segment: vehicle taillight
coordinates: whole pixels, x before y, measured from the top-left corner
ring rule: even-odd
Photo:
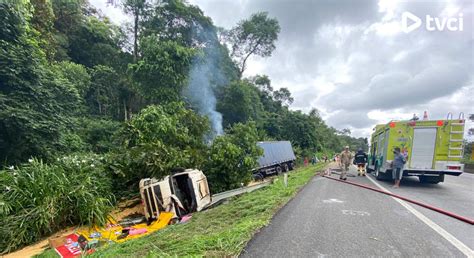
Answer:
[[[459,170],[462,168],[459,166],[447,166],[447,169],[450,170]]]

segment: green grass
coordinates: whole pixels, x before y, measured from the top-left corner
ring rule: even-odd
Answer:
[[[106,224],[106,217],[113,208],[113,196],[111,195],[112,181],[102,170],[103,165],[96,155],[83,154],[79,156],[75,155],[62,158],[53,163],[47,164],[40,160],[33,159],[26,163],[0,171],[0,220],[2,224],[0,228],[0,254],[10,252],[35,242],[69,225],[85,225]]]
[[[183,256],[234,256],[239,254],[256,231],[268,224],[275,213],[295,195],[297,191],[311,179],[317,170],[321,170],[324,164],[298,169],[294,172],[289,174],[288,181],[288,187],[284,187],[282,175],[271,185],[262,189],[233,198],[230,202],[209,210],[193,214],[192,219],[187,223],[170,226],[151,235],[136,239],[120,244],[114,244],[98,250],[91,256],[108,257],[130,257]],[[39,257],[55,257],[54,251],[48,250]]]

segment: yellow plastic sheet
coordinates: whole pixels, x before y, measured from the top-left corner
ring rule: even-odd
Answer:
[[[146,233],[130,236],[130,235],[122,239],[117,239],[122,233],[123,227],[117,224],[115,220],[109,218],[110,224],[112,226],[104,228],[94,227],[89,229],[79,230],[78,229],[77,234],[83,235],[88,241],[96,239],[97,240],[113,241],[114,242],[121,243],[127,241],[131,239],[139,238],[166,227],[169,223],[173,216],[173,213],[167,212],[161,212],[158,219],[149,225],[145,223],[138,224],[130,227],[129,228],[139,229],[143,228],[148,229]],[[94,233],[100,233],[101,236],[97,238],[93,238],[89,237]]]

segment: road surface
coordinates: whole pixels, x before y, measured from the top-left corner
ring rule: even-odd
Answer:
[[[314,177],[302,190],[299,194],[276,214],[269,225],[256,234],[243,251],[240,257],[377,257],[410,257],[414,256],[431,257],[465,257],[471,255],[474,247],[474,226],[456,220],[423,208],[400,203],[391,197],[368,190],[321,177]],[[446,182],[438,185],[420,185],[416,178],[404,180],[400,189],[392,189],[390,181],[373,183],[373,177],[349,177],[348,180],[377,187],[376,183],[392,192],[416,199],[474,219],[474,175],[464,174],[460,177],[446,177]],[[355,167],[351,167],[351,174],[356,175]]]

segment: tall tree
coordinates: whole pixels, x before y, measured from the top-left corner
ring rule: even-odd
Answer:
[[[267,75],[257,75],[251,78],[250,77],[250,81],[256,85],[260,90],[260,91],[269,93],[273,92],[273,88],[271,84],[271,81]]]
[[[52,5],[51,0],[30,0],[33,7],[33,13],[31,21],[33,28],[39,32],[40,46],[46,54],[48,61],[53,61],[56,51],[57,45],[55,41],[54,34],[55,34],[54,23],[55,18]]]
[[[188,47],[193,47],[214,46],[218,41],[215,27],[209,17],[205,16],[203,12],[198,6],[190,5],[181,0],[162,0],[159,4],[154,7],[144,22],[144,36],[155,35],[161,40],[171,40]]]
[[[173,41],[168,41],[162,42],[155,36],[149,36],[142,39],[140,48],[141,58],[137,63],[129,66],[132,77],[137,83],[138,89],[142,96],[155,103],[164,103],[181,99],[181,94],[182,90],[185,86],[186,80],[194,53],[193,49],[184,47]]]
[[[54,58],[56,61],[71,60],[68,54],[68,50],[70,42],[74,42],[74,40],[70,39],[74,34],[77,28],[79,28],[81,23],[84,16],[84,11],[86,4],[85,0],[70,1],[56,0],[52,0],[52,6],[55,19],[54,20],[54,42],[56,46]]]
[[[110,23],[109,19],[104,19],[93,16],[85,16],[77,26],[72,34],[68,35],[69,45],[68,43],[67,54],[73,62],[82,64],[87,67],[92,67],[96,65],[107,65],[115,68],[122,65],[123,59],[121,47],[123,46],[124,34],[120,28]]]
[[[286,88],[281,88],[278,90],[273,92],[273,98],[277,101],[281,103],[282,103],[282,105],[288,106],[292,104],[294,100],[295,99],[291,96],[291,92]]]
[[[278,35],[280,31],[280,27],[278,21],[273,18],[269,18],[267,12],[259,12],[251,16],[250,19],[241,21],[237,26],[233,28],[228,32],[227,41],[230,46],[232,58],[238,63],[239,69],[239,76],[241,77],[246,68],[246,64],[250,56],[255,55],[263,57],[267,57],[271,55],[275,48],[275,42],[278,38]]]
[[[236,81],[224,88],[220,94],[219,101],[217,105],[217,110],[223,114],[224,126],[226,127],[238,123],[245,123],[251,120],[256,121],[260,120],[263,115],[263,106],[260,100],[260,97],[258,93],[258,89],[246,81]]]
[[[135,62],[137,61],[138,57],[138,45],[139,29],[140,23],[149,5],[146,0],[124,0],[123,3],[123,8],[125,12],[125,13],[130,14],[133,16],[133,57]]]
[[[120,114],[121,110],[121,102],[119,98],[120,90],[120,82],[119,77],[115,70],[108,66],[98,65],[91,68],[91,86],[87,93],[87,100],[89,104],[91,114],[94,114],[107,117],[116,117],[115,114]]]

